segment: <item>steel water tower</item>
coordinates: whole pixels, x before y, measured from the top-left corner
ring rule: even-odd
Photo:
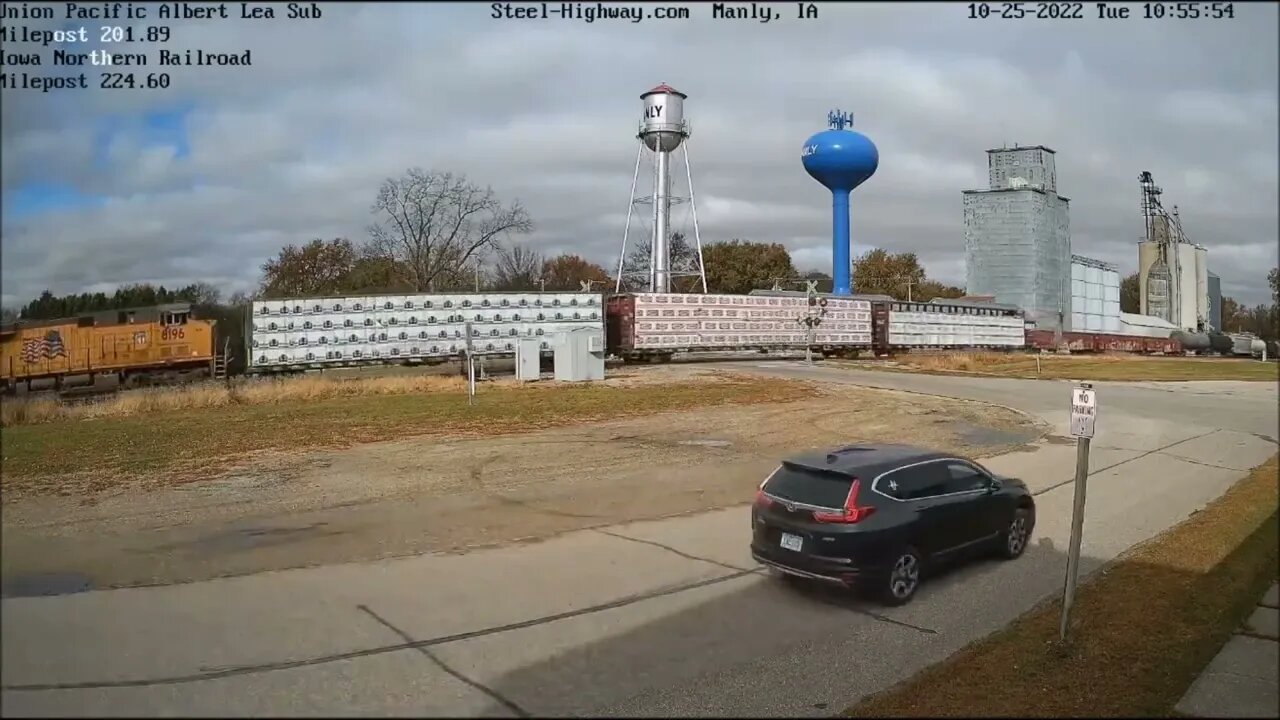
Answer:
[[[852,125],[852,115],[836,110],[828,114],[829,129],[813,135],[806,141],[802,150],[802,163],[809,174],[831,191],[833,198],[833,295],[851,295],[851,245],[849,225],[849,196],[853,190],[873,175],[878,166],[878,150],[871,140],[861,134],[844,128]]]
[[[644,110],[636,137],[640,140],[636,162],[615,290],[621,291],[624,276],[647,277],[647,287],[650,292],[671,292],[671,281],[674,277],[695,276],[701,278],[701,288],[704,294],[707,290],[696,210],[693,200],[693,186],[687,146],[691,131],[682,111],[686,95],[663,83],[641,95]],[[688,201],[692,214],[697,268],[673,268],[671,262],[671,206]],[[652,213],[653,225],[650,238],[649,267],[625,269],[628,238],[636,205],[644,205],[653,204]],[[682,151],[688,195],[674,195],[672,191],[671,170],[671,155],[678,149]],[[640,166],[647,152],[651,156],[653,169],[653,192],[652,196],[636,197]]]

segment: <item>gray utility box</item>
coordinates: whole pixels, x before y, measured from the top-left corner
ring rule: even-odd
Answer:
[[[580,328],[557,333],[554,342],[554,376],[557,381],[577,382],[603,380],[605,376],[605,346],[603,333],[593,328]]]
[[[539,380],[541,375],[541,338],[533,337],[523,337],[518,340],[516,348],[516,374],[519,381],[523,382]]]

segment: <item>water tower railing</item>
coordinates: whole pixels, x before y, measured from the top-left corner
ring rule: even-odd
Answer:
[[[691,136],[691,125],[689,120],[685,119],[679,123],[655,124],[650,124],[643,120],[638,122],[638,126],[637,137],[642,137],[647,134],[658,133],[678,133],[687,138]]]

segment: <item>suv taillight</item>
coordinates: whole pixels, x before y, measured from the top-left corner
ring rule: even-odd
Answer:
[[[754,501],[754,506],[762,508],[771,505],[773,502],[772,498],[767,495],[763,489],[769,481],[778,472],[776,470],[764,479],[758,487]]]
[[[761,508],[766,507],[772,504],[772,500],[761,488],[757,490],[754,502],[755,506]]]
[[[823,523],[841,523],[850,524],[857,523],[867,518],[875,512],[875,508],[871,506],[858,506],[857,499],[860,483],[859,479],[854,479],[842,510],[837,512],[813,511],[813,517],[815,521]]]

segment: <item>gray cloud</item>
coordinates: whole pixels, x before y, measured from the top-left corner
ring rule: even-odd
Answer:
[[[1224,292],[1250,303],[1266,300],[1265,271],[1277,263],[1277,8],[1270,4],[1235,4],[1235,20],[969,21],[965,4],[821,5],[819,22],[796,21],[792,3],[776,4],[784,18],[770,23],[712,21],[708,4],[690,4],[693,20],[669,22],[497,21],[486,3],[451,5],[325,4],[321,21],[174,22],[171,49],[253,50],[252,69],[164,68],[174,78],[169,91],[50,93],[3,92],[3,184],[64,183],[109,199],[102,206],[14,218],[6,205],[1,248],[3,302],[23,302],[47,286],[59,294],[143,280],[175,284],[207,279],[234,291],[255,285],[261,264],[287,243],[341,235],[363,239],[378,183],[413,166],[457,171],[528,207],[538,227],[527,240],[545,252],[574,251],[614,268],[635,160],[640,91],[666,81],[690,95],[685,110],[695,129],[690,149],[703,241],[734,238],[784,242],[801,266],[829,266],[830,198],[800,167],[798,148],[834,105],[855,112],[856,123],[881,149],[881,169],[852,198],[854,251],[871,246],[918,252],[932,275],[956,283],[963,281],[961,190],[985,185],[985,149],[1005,143],[1044,144],[1058,150],[1059,191],[1070,197],[1073,250],[1134,270],[1140,231],[1137,174],[1150,169],[1180,210],[1190,237],[1210,247],[1210,267],[1222,276]],[[189,157],[177,157],[177,147],[149,145],[137,117],[188,106]],[[104,151],[94,146],[106,117],[122,129]]]

